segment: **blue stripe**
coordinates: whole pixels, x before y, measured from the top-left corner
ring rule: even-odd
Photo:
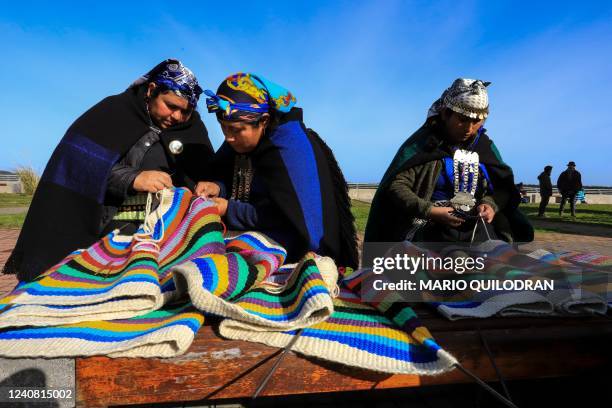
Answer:
[[[266,246],[262,241],[257,239],[253,236],[249,234],[244,234],[239,237],[225,240],[226,245],[229,241],[233,241],[237,240],[243,242],[247,244],[255,250],[264,251],[270,254],[281,254],[286,256],[286,251],[282,250],[278,248],[274,248]]]
[[[444,306],[449,308],[458,309],[465,309],[474,308],[479,306],[483,303],[479,302],[477,302],[465,301],[463,302],[459,301],[457,302],[432,302],[431,304],[435,307]]]
[[[309,236],[309,250],[317,251],[324,234],[322,202],[317,164],[313,148],[299,121],[291,121],[278,127],[271,138],[272,143],[278,147],[299,202]]]
[[[218,285],[218,274],[213,272],[214,269],[216,273],[217,271],[213,261],[209,258],[197,258],[192,260],[192,261],[198,268],[201,274],[203,282],[202,287],[212,293],[214,292]]]
[[[106,191],[106,183],[108,175],[113,165],[119,159],[119,154],[96,143],[84,135],[72,134],[66,134],[55,150],[43,175],[43,181],[56,184],[95,200],[99,205],[103,202]]]
[[[123,278],[115,282],[111,286],[100,289],[69,288],[53,288],[40,286],[28,288],[26,292],[31,295],[35,295],[42,296],[46,295],[51,296],[63,296],[61,295],[72,296],[76,295],[85,296],[95,294],[99,294],[107,292],[113,289],[117,286],[130,282],[145,282],[159,285],[158,280],[150,276],[144,275],[138,275],[130,278]]]
[[[395,340],[385,337],[368,334],[332,332],[323,330],[309,328],[304,330],[302,336],[311,337],[330,341],[334,341],[374,354],[403,361],[418,363],[425,363],[437,361],[437,349],[430,349],[423,346]],[[375,340],[370,340],[365,337],[367,337]]]
[[[163,328],[181,325],[189,327],[194,333],[198,331],[200,327],[200,322],[194,318],[189,318],[166,324],[144,331],[113,332],[101,329],[86,328],[52,327],[28,329],[0,332],[0,340],[36,339],[57,338],[78,338],[90,341],[103,342],[118,342],[133,339],[154,332]]]
[[[299,303],[297,307],[293,312],[289,313],[286,312],[282,315],[271,315],[251,310],[244,310],[251,314],[256,315],[269,320],[274,321],[286,321],[297,317],[302,310],[305,302],[311,298],[319,294],[328,294],[327,289],[320,286],[317,286],[306,291],[301,298]],[[246,297],[247,300],[240,299],[236,301],[237,304],[244,303],[248,303],[249,296]],[[254,304],[258,307],[260,305]]]

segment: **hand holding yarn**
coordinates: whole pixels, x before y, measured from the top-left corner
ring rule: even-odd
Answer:
[[[221,216],[225,216],[227,212],[228,204],[228,200],[221,198],[217,197],[213,197],[212,200],[214,202],[218,209]]]
[[[480,204],[477,208],[478,214],[482,217],[485,222],[490,223],[493,221],[495,215],[495,211],[494,210],[490,205],[486,204]]]
[[[166,188],[171,188],[173,185],[171,177],[169,174],[161,171],[151,170],[140,172],[134,180],[133,185],[134,191],[143,192],[155,193]]]
[[[211,198],[218,197],[220,193],[220,187],[217,183],[204,181],[199,181],[195,188],[195,194],[201,197],[209,199]]]
[[[429,219],[437,223],[451,226],[452,227],[457,227],[461,225],[465,220],[454,215],[455,209],[452,207],[432,207],[429,215]]]

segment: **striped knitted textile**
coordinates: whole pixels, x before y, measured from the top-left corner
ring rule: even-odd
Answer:
[[[477,246],[473,254],[477,255],[487,251],[487,274],[474,276],[474,279],[491,279],[534,280],[554,279],[554,290],[508,291],[485,291],[472,297],[474,301],[466,302],[444,302],[434,304],[441,314],[452,320],[468,317],[488,317],[496,314],[502,316],[590,315],[595,314],[606,314],[610,306],[610,293],[612,293],[612,275],[593,267],[590,263],[584,262],[580,264],[569,262],[563,254],[556,254],[541,249],[524,255],[517,252],[512,246],[500,241],[492,241],[480,252]],[[581,254],[571,253],[585,262],[589,256],[582,257]]]
[[[131,318],[157,309],[177,296],[171,267],[189,257],[223,250],[222,227],[218,220],[218,215],[215,208],[200,201],[194,204],[194,210],[187,214],[191,201],[191,192],[178,188],[174,194],[167,194],[151,224],[154,239],[147,239],[142,226],[135,236],[120,236],[115,230],[86,250],[75,252],[32,282],[20,286],[0,301],[0,307],[6,305],[0,316],[0,328],[19,326],[40,326],[102,320]]]
[[[350,290],[342,279],[339,289],[339,296],[333,299],[334,313],[325,320],[304,329],[292,348],[296,352],[343,364],[385,373],[400,374],[435,375],[452,370],[457,360],[437,344],[427,329],[421,325],[414,311],[406,305],[395,304],[393,309],[382,312],[377,307],[363,303],[359,295]],[[291,341],[296,331],[275,332],[269,331],[249,331],[242,324],[226,318],[221,324],[219,329],[222,336],[229,338],[260,342],[275,347],[284,347]]]
[[[478,257],[485,257],[485,269],[481,272],[473,271],[459,275],[452,272],[432,269],[427,271],[421,270],[417,272],[415,281],[442,278],[446,280],[459,279],[472,283],[484,283],[491,280],[529,281],[533,283],[537,281],[554,280],[554,290],[491,290],[473,291],[469,285],[467,290],[420,291],[421,300],[430,304],[450,320],[465,318],[486,318],[494,315],[507,316],[532,315],[540,316],[551,315],[573,315],[606,314],[610,305],[610,293],[612,293],[612,273],[603,269],[607,258],[600,255],[572,253],[555,254],[541,249],[528,254],[522,254],[505,242],[492,240],[471,248],[461,247],[445,247],[445,253],[455,250],[461,252],[461,256]],[[410,256],[419,257],[423,254],[428,258],[442,257],[437,253],[406,242],[402,246],[402,251]],[[380,300],[381,293],[365,293],[364,298]],[[366,280],[371,272],[362,273],[359,284]],[[398,299],[389,299],[392,293],[383,299],[389,303]]]
[[[125,237],[113,232],[89,248],[73,253],[33,282],[21,285],[0,301],[0,357],[55,357],[105,355],[113,357],[171,357],[185,352],[208,314],[223,317],[219,333],[229,338],[249,340],[280,347],[286,344],[298,329],[305,329],[295,345],[295,350],[306,355],[389,373],[437,374],[451,369],[456,360],[438,346],[410,308],[380,307],[362,304],[358,296],[347,289],[348,273],[339,282],[338,271],[332,259],[309,253],[297,264],[283,266],[287,251],[256,231],[223,238],[224,228],[215,206],[210,202],[193,198],[187,190],[177,189],[172,193],[164,193],[159,206],[147,219],[136,235]]]

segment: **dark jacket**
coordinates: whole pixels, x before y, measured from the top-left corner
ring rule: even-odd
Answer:
[[[552,184],[550,176],[550,174],[544,171],[538,177],[539,183],[539,187],[540,195],[543,196],[551,196],[553,192]]]
[[[144,100],[145,85],[106,98],[87,111],[71,125],[50,158],[34,196],[16,245],[4,268],[3,273],[17,273],[20,281],[31,281],[76,249],[88,247],[98,239],[110,215],[108,208],[120,205],[129,182],[125,168],[118,172],[113,171],[116,165],[145,134],[151,131],[151,123]],[[213,152],[206,129],[197,112],[193,112],[191,118],[186,122],[165,130],[158,136],[164,151],[172,140],[180,140],[184,145],[183,153],[170,159],[172,169],[184,179],[179,185],[189,185],[188,180],[200,180],[205,178],[204,170],[211,159]],[[109,194],[109,180],[113,188],[118,195]],[[118,181],[114,177],[123,179]]]
[[[399,149],[379,185],[373,200],[365,232],[364,242],[394,242],[403,241],[415,217],[422,218],[427,217],[431,208],[430,199],[435,187],[435,183],[441,170],[441,159],[452,154],[446,149],[442,129],[434,122],[428,121],[407,140]],[[509,241],[530,242],[533,238],[533,229],[526,219],[517,209],[520,197],[515,185],[511,168],[503,162],[492,140],[483,132],[473,149],[479,154],[480,162],[485,165],[490,176],[493,192],[480,197],[480,201],[491,205],[496,212],[493,224],[500,236]]]
[[[557,182],[557,186],[558,190],[562,193],[575,193],[583,188],[581,180],[581,174],[577,170],[573,169],[567,169],[560,174]]]
[[[277,126],[264,135],[255,149],[248,154],[254,176],[258,185],[249,202],[256,216],[249,216],[250,220],[259,220],[261,224],[251,222],[245,227],[260,230],[271,229],[276,237],[290,237],[291,242],[281,240],[280,244],[291,247],[287,257],[288,262],[297,261],[309,251],[333,258],[339,266],[357,267],[358,257],[354,218],[350,210],[350,201],[346,182],[331,150],[315,132],[306,128],[302,120],[302,110],[294,107],[290,112],[282,115]],[[222,181],[230,193],[234,188],[234,165],[237,155],[229,145],[223,144],[216,154],[215,161],[216,180]],[[236,205],[231,203],[229,211],[234,211]]]

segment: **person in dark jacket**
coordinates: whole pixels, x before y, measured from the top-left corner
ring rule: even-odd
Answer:
[[[358,267],[358,255],[354,219],[351,212],[346,181],[331,150],[316,133],[304,125],[301,109],[295,107],[296,99],[288,90],[258,75],[250,73],[237,73],[226,78],[219,86],[217,92],[206,90],[208,110],[215,113],[225,136],[225,142],[216,153],[214,169],[216,183],[203,181],[197,185],[196,194],[213,198],[224,218],[228,229],[240,231],[251,230],[263,232],[287,249],[287,262],[296,262],[310,251],[333,258],[338,266]]]
[[[147,195],[173,186],[195,187],[195,182],[207,177],[207,169],[214,153],[203,122],[195,109],[202,90],[192,72],[179,61],[170,59],[162,62],[136,81],[123,93],[105,98],[86,112],[71,125],[50,158],[34,196],[16,245],[4,268],[3,273],[16,273],[20,281],[31,281],[76,249],[88,247],[111,229],[123,228],[122,234],[134,233],[143,215]]]
[[[486,88],[489,83],[478,80],[459,78],[431,106],[424,124],[401,146],[384,175],[374,196],[365,232],[365,242],[395,242],[407,240],[419,242],[478,242],[498,238],[511,242],[527,242],[533,240],[533,228],[517,208],[521,198],[515,185],[512,169],[503,162],[495,145],[488,136],[483,126],[489,108]]]
[[[559,212],[559,216],[563,216],[564,207],[567,200],[570,202],[571,216],[575,218],[575,202],[577,193],[583,188],[581,178],[581,174],[576,169],[575,162],[571,161],[567,164],[567,169],[560,174],[557,183],[557,187],[561,195],[561,200]]]
[[[548,165],[544,167],[543,172],[538,176],[539,186],[539,191],[541,198],[539,208],[538,217],[546,217],[545,212],[551,196],[553,191],[552,186],[551,178],[552,166]]]

